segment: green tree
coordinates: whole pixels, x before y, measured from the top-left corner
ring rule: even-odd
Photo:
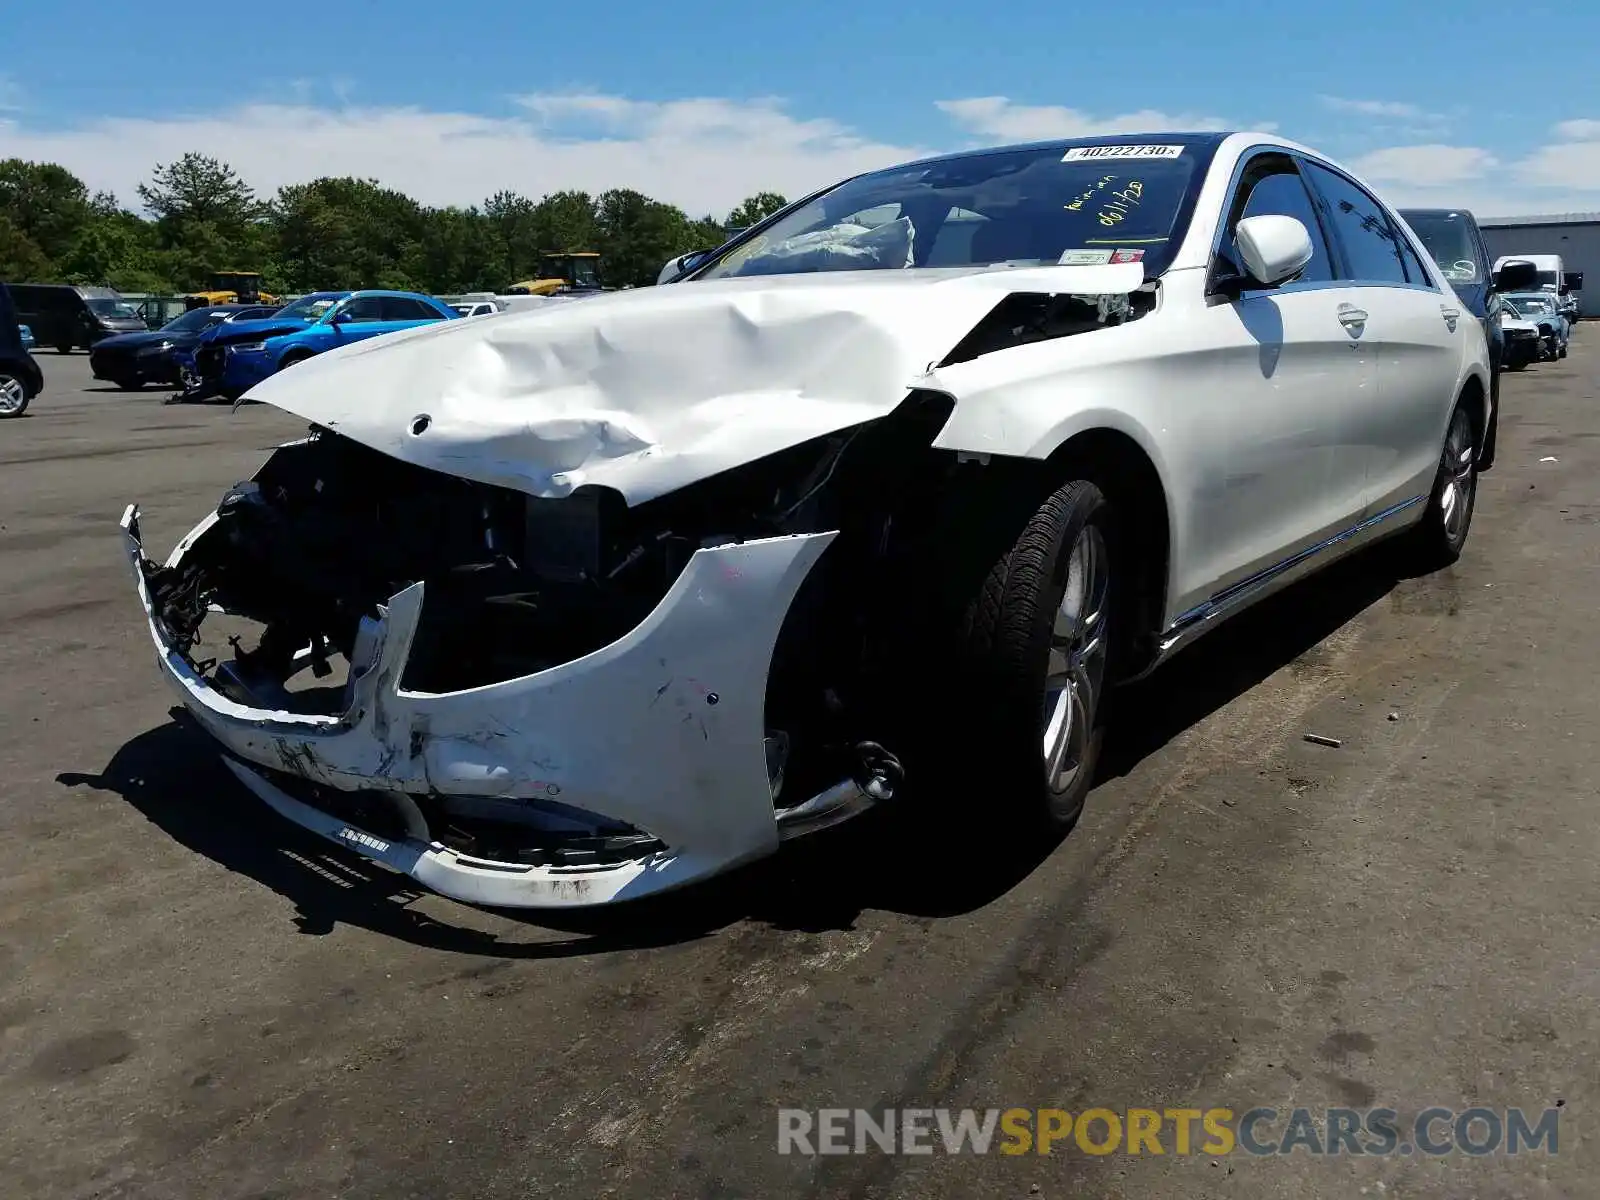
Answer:
[[[484,202],[482,218],[489,241],[487,252],[490,260],[483,265],[493,282],[486,285],[491,288],[507,286],[513,282],[529,278],[537,271],[541,248],[539,241],[541,230],[537,204],[529,198],[508,190],[502,190]]]
[[[382,287],[409,288],[428,285],[428,279],[414,277],[424,239],[425,211],[412,198],[367,179],[324,178],[279,189],[271,220],[277,243],[277,260],[287,286],[292,289]]]
[[[414,249],[409,271],[412,278],[421,280],[434,292],[457,292],[475,290],[492,290],[500,282],[494,233],[482,213],[477,209],[449,208],[425,210],[422,215],[420,240]]]
[[[649,198],[632,189],[615,189],[602,194],[596,207],[607,281],[616,285],[644,286],[654,283],[668,258],[691,250],[709,248],[704,238],[706,222],[691,222],[681,209]],[[722,237],[716,236],[708,245],[721,244]]]
[[[598,249],[603,235],[597,211],[597,202],[588,193],[579,191],[562,191],[544,197],[535,207],[533,225],[536,242],[541,253],[589,251]]]
[[[91,215],[88,189],[78,177],[58,164],[29,162],[13,157],[0,162],[0,218],[5,220],[12,231],[7,240],[16,265],[5,268],[13,279],[25,263],[31,274],[49,274],[70,249]]]
[[[781,194],[763,191],[746,198],[729,214],[726,225],[732,228],[746,228],[755,224],[785,207],[788,202]]]
[[[169,292],[175,287],[171,274],[171,263],[161,251],[155,227],[135,214],[117,209],[113,201],[107,206],[97,197],[95,214],[80,232],[72,247],[59,264],[61,277],[71,283],[107,284],[125,291]]]
[[[206,223],[226,232],[237,231],[261,215],[253,190],[229,165],[207,155],[189,152],[171,164],[155,166],[150,184],[138,184],[137,193],[159,224],[181,227],[194,223]]]
[[[258,269],[269,248],[269,231],[265,223],[266,209],[256,198],[253,190],[226,162],[192,151],[169,164],[155,166],[150,183],[138,185],[137,194],[155,219],[155,226],[173,284],[184,290],[203,288],[210,272],[227,269]]]
[[[0,212],[0,279],[16,282],[50,282],[55,272],[54,264],[29,236],[14,224],[9,216]]]

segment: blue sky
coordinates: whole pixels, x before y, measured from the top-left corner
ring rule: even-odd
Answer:
[[[56,159],[129,203],[151,165],[193,148],[225,157],[262,191],[322,174],[370,175],[433,203],[471,203],[504,186],[536,196],[563,187],[631,186],[699,212],[724,211],[748,192],[769,187],[791,194],[915,154],[979,144],[1150,127],[1271,128],[1344,159],[1395,201],[1470,204],[1483,215],[1600,208],[1600,81],[1590,66],[1600,41],[1600,4],[1342,0],[1336,5],[1249,2],[893,4],[860,0],[765,6],[706,2],[582,4],[319,0],[303,5],[35,5],[0,77],[0,155]]]

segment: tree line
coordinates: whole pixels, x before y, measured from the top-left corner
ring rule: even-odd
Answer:
[[[749,197],[725,217],[690,218],[682,209],[628,189],[554,192],[538,200],[504,190],[471,207],[429,207],[372,179],[326,177],[283,187],[264,200],[225,161],[191,152],[170,163],[157,165],[136,191],[146,216],[127,207],[109,192],[93,192],[65,166],[14,159],[0,160],[0,280],[108,285],[125,292],[182,293],[202,289],[213,270],[260,270],[267,293],[382,287],[441,294],[499,289],[536,276],[541,253],[600,251],[604,281],[613,286],[652,284],[667,258],[724,242],[728,228],[746,227],[784,205],[784,197],[766,192]]]

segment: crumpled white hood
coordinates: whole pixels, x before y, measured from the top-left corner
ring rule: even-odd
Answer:
[[[248,395],[416,465],[541,496],[558,497],[585,483],[614,487],[632,505],[823,434],[887,414],[1007,293],[1119,294],[1141,286],[1143,266],[1131,264],[966,271],[888,270],[777,276],[677,284],[600,295],[578,302],[433,325],[342,348],[267,378]]]

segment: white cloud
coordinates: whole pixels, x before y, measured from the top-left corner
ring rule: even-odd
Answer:
[[[1431,144],[1382,148],[1357,158],[1349,165],[1356,173],[1374,182],[1399,182],[1423,187],[1452,185],[1481,178],[1498,163],[1494,156],[1482,148]]]
[[[753,191],[777,190],[793,197],[857,172],[917,157],[928,149],[874,140],[830,119],[796,119],[774,100],[738,101],[714,98],[651,102],[598,94],[578,93],[519,96],[515,116],[489,116],[415,108],[321,107],[305,102],[247,104],[204,115],[141,118],[107,117],[64,129],[37,129],[15,117],[0,117],[0,156],[59,162],[73,170],[93,189],[110,189],[128,204],[152,167],[194,149],[226,160],[264,196],[281,186],[331,174],[370,177],[431,204],[471,204],[505,187],[535,197],[555,190],[629,187],[682,206],[692,214],[723,213]]]
[[[1600,140],[1600,120],[1590,119],[1575,119],[1561,122],[1554,126],[1552,131],[1557,138],[1569,141],[1591,141]]]
[[[1400,102],[1365,99],[1353,99],[1323,94],[1318,96],[1319,103],[1329,110],[1374,118],[1416,121],[1422,120],[1433,121],[1442,119],[1442,115],[1427,112],[1415,104]]]
[[[1600,137],[1594,140],[1559,143],[1540,147],[1516,165],[1516,176],[1523,182],[1540,187],[1559,188],[1590,193],[1585,209],[1600,208]]]
[[[1001,95],[936,101],[936,106],[968,133],[997,142],[1020,142],[1110,134],[1179,130],[1208,131],[1240,127],[1219,117],[1189,114],[1172,114],[1148,109],[1114,116],[1097,116],[1078,109],[1056,106],[1020,105]]]

